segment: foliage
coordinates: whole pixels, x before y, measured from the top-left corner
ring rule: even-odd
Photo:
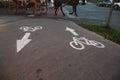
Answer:
[[[86,0],[89,2],[97,3],[98,2],[102,2],[104,0]],[[115,2],[120,2],[120,0],[115,0]]]
[[[86,0],[89,2],[97,3],[98,2],[102,2],[104,0]]]
[[[110,27],[103,26],[97,25],[85,24],[81,23],[83,24],[78,24],[85,28],[98,34],[99,34],[105,38],[117,43],[120,45],[120,31],[118,31]]]
[[[120,2],[120,0],[115,0],[115,2]]]

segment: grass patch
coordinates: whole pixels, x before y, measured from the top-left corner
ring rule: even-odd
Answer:
[[[87,2],[97,3],[98,2],[103,2],[103,0],[87,0]],[[120,0],[115,0],[115,2],[120,2]]]
[[[110,27],[108,27],[97,25],[85,24],[81,23],[78,25],[82,26],[82,27],[94,32],[104,37],[104,38],[112,41],[119,44],[120,46],[120,31],[118,31]]]
[[[86,0],[89,2],[95,3],[104,1],[102,0]]]

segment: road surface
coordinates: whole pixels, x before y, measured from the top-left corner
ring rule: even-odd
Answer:
[[[94,33],[84,29],[81,27],[70,21],[61,19],[55,19],[35,18],[24,18],[26,19],[21,19],[8,23],[3,24],[3,22],[0,26],[0,80],[120,80],[120,46]],[[75,41],[77,44],[79,45],[75,45]],[[97,45],[98,43],[99,41],[99,45]]]

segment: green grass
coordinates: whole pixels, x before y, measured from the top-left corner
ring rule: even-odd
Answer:
[[[104,1],[102,0],[86,0],[89,2],[95,3]]]
[[[78,25],[83,26],[81,27],[85,28],[98,34],[102,36],[107,39],[119,44],[120,46],[120,31],[118,31],[110,27],[107,27],[98,25],[84,24],[82,23]]]
[[[101,2],[104,0],[86,0],[89,2],[94,2],[92,3]],[[120,0],[115,0],[115,2],[120,2]]]

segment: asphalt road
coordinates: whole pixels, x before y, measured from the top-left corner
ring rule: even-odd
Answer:
[[[18,18],[18,20],[9,23],[1,24],[0,27],[0,80],[120,80],[120,46],[92,32],[86,30],[82,28],[74,23],[73,22],[61,19],[55,19],[33,18]],[[82,38],[83,36],[85,40],[80,40],[85,43],[86,41],[86,44],[81,43],[78,39],[73,41],[73,37]],[[99,47],[94,47],[98,44],[94,41],[98,41],[102,44],[97,46]],[[72,47],[71,44],[77,41],[78,45],[76,47],[74,43]],[[26,45],[24,47],[20,49],[20,48],[20,47],[24,45]],[[17,44],[18,41],[23,41],[18,43]],[[67,27],[67,32],[66,30]],[[28,41],[27,43],[25,42]],[[80,49],[82,50],[77,50]]]
[[[78,15],[78,17],[75,17],[74,14],[71,20],[75,21],[76,22],[81,23],[82,21],[82,23],[97,24],[102,25],[100,24],[105,25],[108,18],[109,13],[110,9],[110,7],[99,7],[95,5],[97,4],[92,3],[88,3],[85,5],[78,5],[77,11]],[[120,23],[119,25],[120,19],[120,10],[113,10],[112,17],[111,16],[110,26],[114,28],[115,29],[119,30],[120,32]],[[71,6],[65,6],[66,10],[68,10],[68,12],[71,12],[72,10]]]

